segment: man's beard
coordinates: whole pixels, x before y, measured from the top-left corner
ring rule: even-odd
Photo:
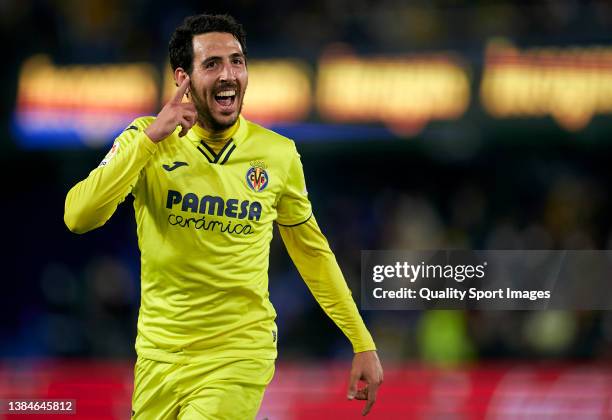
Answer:
[[[240,114],[242,109],[243,102],[241,101],[238,107],[238,111],[235,118],[228,123],[222,123],[215,119],[209,109],[206,102],[202,100],[198,93],[196,95],[194,90],[190,90],[190,95],[197,112],[197,122],[203,127],[215,132],[222,131],[234,125]],[[236,100],[238,100],[237,96]]]

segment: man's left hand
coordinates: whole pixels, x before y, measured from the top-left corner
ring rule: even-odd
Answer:
[[[353,360],[347,397],[350,400],[356,399],[359,400],[368,400],[362,412],[363,417],[368,414],[376,400],[377,391],[383,380],[383,370],[376,351],[366,351],[364,352],[356,353]],[[360,380],[364,381],[367,384],[362,388],[358,390],[358,384]]]

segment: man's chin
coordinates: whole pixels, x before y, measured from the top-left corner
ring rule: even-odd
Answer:
[[[237,112],[233,112],[233,113],[229,115],[225,115],[217,116],[213,117],[213,122],[217,129],[226,129],[234,125],[238,118],[238,114]]]

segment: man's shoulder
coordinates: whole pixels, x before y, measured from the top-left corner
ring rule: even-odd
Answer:
[[[138,134],[143,132],[156,118],[152,116],[142,116],[135,119],[124,128],[118,135],[115,139],[115,143],[124,146],[131,142],[136,138]]]
[[[126,127],[124,131],[131,130],[141,131],[145,129],[155,121],[156,117],[154,116],[142,116],[135,119]]]
[[[257,137],[258,143],[267,142],[266,146],[270,146],[277,147],[283,151],[296,149],[294,141],[270,129],[264,127],[251,121],[245,119],[244,121],[247,123],[249,136]]]

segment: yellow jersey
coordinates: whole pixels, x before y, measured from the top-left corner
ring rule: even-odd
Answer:
[[[300,158],[293,141],[240,117],[234,126],[216,136],[228,139],[218,154],[206,144],[214,137],[197,124],[183,138],[179,137],[180,128],[156,145],[146,135],[143,130],[154,121],[154,117],[143,117],[135,120],[116,140],[103,162],[67,194],[64,221],[73,232],[81,233],[103,225],[128,194],[133,194],[139,247],[141,252],[141,301],[136,349],[139,356],[155,360],[175,363],[218,357],[276,359],[277,328],[274,322],[276,315],[268,294],[268,261],[274,221],[288,229],[303,228],[304,235],[282,235],[293,259],[305,260],[296,264],[319,303],[352,341],[355,351],[374,350],[374,344],[361,319],[335,260],[316,224],[308,197]],[[302,236],[326,249],[321,260],[305,258],[299,249]],[[320,274],[326,264],[331,267],[328,274]]]

